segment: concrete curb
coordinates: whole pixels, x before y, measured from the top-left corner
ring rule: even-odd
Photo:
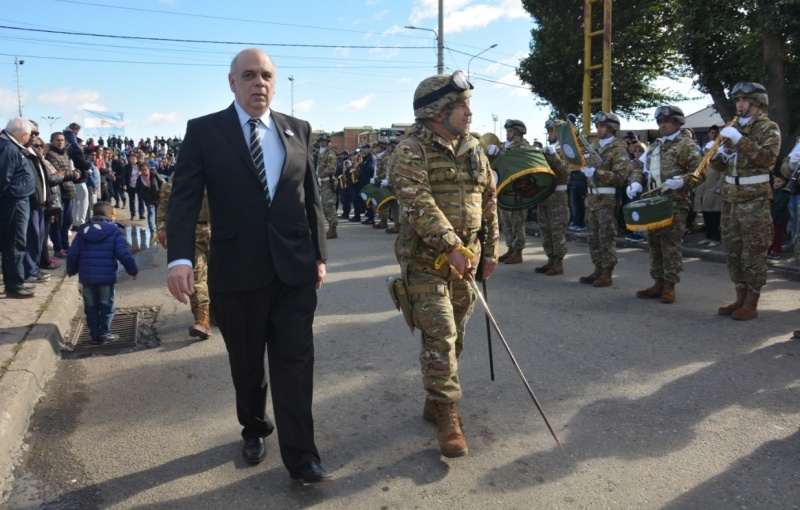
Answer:
[[[58,288],[50,295],[42,314],[28,332],[7,372],[0,380],[0,473],[0,505],[8,499],[13,479],[13,469],[22,457],[24,439],[36,404],[44,394],[44,388],[55,372],[61,348],[59,344],[70,329],[71,322],[80,303],[77,278],[68,278],[64,276]]]

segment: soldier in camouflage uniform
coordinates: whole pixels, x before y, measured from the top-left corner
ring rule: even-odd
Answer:
[[[478,142],[467,130],[471,117],[469,102],[471,86],[461,72],[442,74],[423,79],[414,93],[414,112],[416,120],[407,138],[398,145],[393,162],[393,175],[400,206],[400,231],[394,248],[410,298],[414,325],[422,331],[422,348],[420,358],[424,387],[428,393],[422,417],[437,423],[440,452],[447,457],[465,456],[467,449],[455,403],[462,397],[456,361],[463,348],[465,326],[471,314],[476,296],[464,276],[473,273],[480,257],[484,257],[484,277],[489,278],[495,269],[498,235],[495,184],[488,162]],[[483,223],[487,226],[487,240],[482,250],[477,234]]]
[[[377,160],[375,176],[371,179],[371,183],[379,187],[383,187],[384,176],[386,173],[386,167],[390,159],[391,153],[388,148],[389,144],[384,141],[379,141],[375,143],[380,151],[376,155]],[[388,218],[389,212],[385,208],[380,212],[376,211],[380,220],[372,224],[372,229],[386,229],[388,226]]]
[[[597,130],[599,140],[591,145],[603,161],[599,167],[584,167],[582,171],[589,182],[589,191],[585,199],[587,215],[586,221],[591,259],[595,267],[591,274],[579,279],[580,283],[592,284],[596,287],[605,287],[613,285],[612,272],[617,262],[616,251],[616,238],[618,226],[616,215],[616,188],[621,185],[634,169],[630,162],[626,142],[616,135],[620,128],[620,123],[616,114],[599,112],[592,120]]]
[[[733,87],[732,94],[739,119],[733,125],[724,127],[719,134],[726,139],[712,158],[711,165],[726,176],[722,190],[723,206],[721,225],[722,240],[725,248],[727,266],[736,291],[736,301],[718,309],[718,315],[731,316],[737,320],[748,320],[758,317],[757,306],[761,289],[766,283],[766,256],[773,239],[771,208],[772,188],[769,181],[769,174],[776,163],[781,143],[780,131],[776,123],[769,119],[765,110],[768,105],[766,89],[761,84],[750,82],[739,82]]]
[[[795,145],[791,152],[785,157],[780,169],[780,174],[786,178],[789,182],[784,189],[790,189],[794,186],[797,186],[797,182],[792,183],[791,180],[795,171],[800,167],[800,136],[796,137]],[[796,262],[800,263],[800,235],[795,235],[794,240],[794,254]],[[800,338],[800,328],[794,330],[793,334],[794,338]],[[800,193],[800,189],[795,188],[792,190],[795,194]]]
[[[563,260],[567,252],[566,231],[569,221],[570,214],[568,205],[567,184],[569,180],[570,170],[556,146],[557,142],[556,125],[565,122],[549,120],[545,123],[548,139],[548,144],[544,149],[544,154],[549,167],[555,172],[557,184],[553,193],[538,205],[538,217],[543,247],[548,260],[544,265],[533,269],[537,273],[543,273],[549,276],[563,274]]]
[[[210,298],[207,281],[207,264],[210,247],[209,245],[211,232],[207,195],[204,195],[201,209],[197,222],[195,235],[196,239],[195,254],[195,259],[193,267],[195,292],[190,296],[190,305],[195,322],[189,329],[189,335],[204,340],[211,337]],[[174,174],[174,172],[162,187],[156,220],[157,228],[157,237],[162,247],[166,248],[166,235],[168,206]]]
[[[673,220],[671,225],[649,231],[647,240],[650,250],[650,274],[654,281],[652,287],[636,292],[639,298],[660,298],[662,303],[673,303],[676,297],[675,286],[680,280],[679,276],[682,269],[681,240],[685,229],[692,198],[692,190],[702,183],[702,178],[689,178],[689,175],[697,169],[702,159],[699,148],[688,132],[680,130],[686,119],[681,109],[675,106],[663,106],[656,109],[655,116],[661,137],[653,142],[643,156],[647,171],[648,187],[653,188],[664,185],[663,195],[671,199],[673,206]],[[637,194],[642,192],[642,185],[633,177],[626,191],[629,198],[633,199]]]
[[[387,206],[388,212],[394,224],[392,227],[386,229],[385,232],[389,234],[394,234],[399,233],[400,217],[399,209],[397,200],[393,200]],[[393,160],[391,157],[387,162],[385,170],[384,182],[386,182],[386,186],[390,189],[392,193],[396,196],[395,189],[393,182]],[[399,143],[395,137],[390,140],[390,150],[393,158],[395,148]]]
[[[325,217],[328,222],[329,228],[326,234],[326,239],[334,239],[338,237],[337,230],[338,222],[336,200],[336,182],[335,175],[337,167],[337,148],[330,146],[330,136],[324,133],[317,135],[317,141],[319,148],[319,152],[316,159],[317,163],[316,167],[317,171],[318,182],[321,194],[321,200]]]
[[[498,211],[500,227],[506,239],[507,252],[499,257],[498,261],[508,264],[522,263],[522,252],[526,243],[525,220],[527,210],[513,211],[506,211],[501,209]],[[497,156],[516,149],[531,146],[524,136],[527,132],[526,126],[522,121],[509,119],[504,124],[507,140],[499,148],[492,144],[488,149],[490,155]]]

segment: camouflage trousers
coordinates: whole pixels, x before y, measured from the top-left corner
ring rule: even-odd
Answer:
[[[569,207],[565,204],[546,205],[540,204],[538,208],[538,216],[543,248],[548,257],[562,258],[566,255],[567,251],[566,230],[569,223]]]
[[[476,297],[470,285],[465,280],[457,280],[450,282],[438,276],[409,269],[407,273],[407,283],[409,287],[424,285],[441,288],[442,292],[411,293],[412,312],[414,325],[422,331],[422,344],[420,360],[423,384],[431,400],[442,403],[456,402],[461,398],[461,390],[458,374],[458,358],[463,349],[464,333],[465,327],[472,312]]]
[[[196,241],[194,267],[193,266],[195,291],[190,297],[190,305],[193,314],[197,317],[197,312],[200,307],[208,307],[210,300],[207,279],[208,270],[207,263],[209,250],[210,228],[208,224],[198,224],[196,227]]]
[[[526,240],[525,223],[526,211],[505,211],[498,208],[498,217],[501,229],[505,237],[507,246],[511,248],[521,249],[525,248]]]
[[[680,274],[682,270],[682,259],[681,240],[687,223],[688,209],[675,209],[672,224],[666,227],[649,231],[647,235],[647,240],[650,251],[650,274],[653,279],[662,279],[667,282],[675,284],[680,282]]]
[[[328,223],[329,227],[336,227],[338,224],[337,209],[337,198],[335,188],[335,184],[331,183],[328,179],[323,179],[322,185],[320,186],[322,207],[324,215]]]
[[[766,261],[767,251],[772,242],[774,233],[771,214],[771,204],[769,200],[759,200],[747,202],[734,203],[724,202],[721,221],[721,234],[726,256],[727,265],[731,279],[737,285],[745,284],[748,289],[757,291],[766,284],[767,266]]]
[[[595,266],[604,269],[613,269],[617,263],[616,250],[616,237],[618,230],[618,225],[614,206],[597,209],[588,209],[586,218],[587,236],[587,240],[589,245],[591,260]]]

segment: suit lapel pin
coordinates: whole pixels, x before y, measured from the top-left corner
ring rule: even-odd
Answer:
[[[295,135],[294,134],[291,130],[287,128],[284,132],[287,136],[291,137]]]

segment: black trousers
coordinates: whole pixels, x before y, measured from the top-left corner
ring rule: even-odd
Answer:
[[[267,385],[264,363],[264,355],[266,349],[275,419],[279,432],[279,444],[282,460],[289,471],[296,471],[312,460],[320,460],[314,440],[312,408],[314,351],[312,326],[317,300],[315,285],[288,286],[276,278],[268,287],[246,292],[211,292],[211,303],[227,349],[236,396],[237,414],[244,438],[265,437],[273,431],[273,425],[266,413]]]

